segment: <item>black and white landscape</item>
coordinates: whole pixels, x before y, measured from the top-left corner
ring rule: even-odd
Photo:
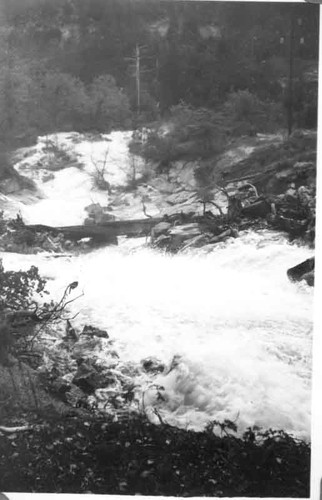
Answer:
[[[315,222],[319,13],[317,5],[303,3],[205,2],[126,0],[9,0],[0,6],[0,492],[27,492],[232,497],[310,497],[311,395]]]

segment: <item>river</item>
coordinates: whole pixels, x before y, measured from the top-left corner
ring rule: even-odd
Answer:
[[[74,324],[90,323],[107,329],[123,362],[140,366],[141,359],[153,356],[170,366],[175,355],[177,361],[174,369],[158,375],[152,381],[164,387],[164,397],[159,410],[166,422],[183,427],[201,429],[210,419],[235,420],[241,431],[252,425],[282,429],[305,438],[310,436],[311,377],[311,346],[313,323],[313,291],[305,284],[291,284],[286,277],[286,269],[313,255],[313,251],[305,247],[289,243],[283,235],[265,230],[257,232],[248,231],[213,248],[191,249],[176,255],[169,255],[150,248],[144,239],[120,239],[119,246],[97,249],[86,254],[55,257],[49,254],[27,255],[1,254],[6,269],[28,268],[32,264],[38,265],[41,274],[49,279],[48,286],[54,297],[59,297],[68,283],[77,280],[84,295],[71,305],[72,313],[79,312]],[[27,205],[20,199],[20,209],[28,221],[51,224],[77,224],[84,218],[83,207],[93,201],[102,201],[106,196],[92,190],[86,171],[68,169],[55,174],[55,179],[46,184],[36,179],[44,196]],[[115,177],[122,183],[128,135],[115,132],[109,139],[115,155]],[[155,391],[146,392],[146,405],[155,405]],[[24,172],[35,178],[30,159],[30,166],[24,166]],[[137,383],[146,383],[146,375],[136,375]],[[84,141],[81,152],[86,150]],[[117,177],[118,167],[122,173]]]

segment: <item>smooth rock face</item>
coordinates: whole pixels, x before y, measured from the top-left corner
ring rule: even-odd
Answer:
[[[287,274],[288,278],[292,281],[298,282],[304,280],[306,281],[309,286],[314,286],[314,273],[315,259],[316,258],[312,257],[297,265],[292,268],[288,269]]]

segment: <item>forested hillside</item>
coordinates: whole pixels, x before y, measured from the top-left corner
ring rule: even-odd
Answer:
[[[231,130],[238,134],[249,132],[249,120],[257,130],[287,128],[288,121],[292,120],[291,126],[314,128],[316,123],[317,66],[318,52],[318,6],[304,4],[255,4],[244,2],[151,2],[145,0],[27,0],[11,0],[2,3],[0,35],[0,57],[2,69],[0,79],[0,137],[2,144],[15,145],[39,134],[58,130],[99,131],[134,128],[170,114],[173,106],[184,103],[195,108],[208,108]]]

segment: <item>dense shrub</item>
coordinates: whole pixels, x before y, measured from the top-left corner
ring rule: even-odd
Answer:
[[[269,101],[263,102],[258,97],[247,90],[235,92],[230,93],[224,106],[226,115],[227,124],[232,134],[237,136],[244,135],[253,135],[259,132],[267,132],[274,131],[285,124],[284,112],[282,106],[278,104]]]
[[[5,310],[10,310],[14,311],[19,310],[27,310],[34,307],[35,303],[35,295],[41,295],[45,292],[46,280],[40,277],[38,270],[34,265],[28,271],[5,271],[1,261],[0,262],[0,313]]]
[[[183,103],[171,108],[171,115],[169,119],[170,124],[169,131],[164,133],[159,130],[150,132],[140,151],[145,158],[159,163],[161,171],[171,167],[171,162],[181,159],[193,160],[210,157],[219,154],[223,149],[226,139],[225,129],[222,125],[222,116],[209,109],[203,108],[196,108]],[[133,148],[133,152],[138,153],[137,149]]]
[[[171,108],[171,114],[175,129],[174,134],[178,142],[194,141],[199,147],[197,152],[203,156],[211,154],[216,154],[222,151],[225,141],[225,135],[223,129],[222,115],[210,109],[204,108],[196,108],[182,103]]]
[[[130,128],[131,124],[131,114],[129,101],[127,97],[117,86],[114,78],[109,75],[101,75],[95,79],[89,87],[87,100],[89,119],[87,126],[90,129],[95,129],[102,132],[106,132],[112,129],[126,128]]]

